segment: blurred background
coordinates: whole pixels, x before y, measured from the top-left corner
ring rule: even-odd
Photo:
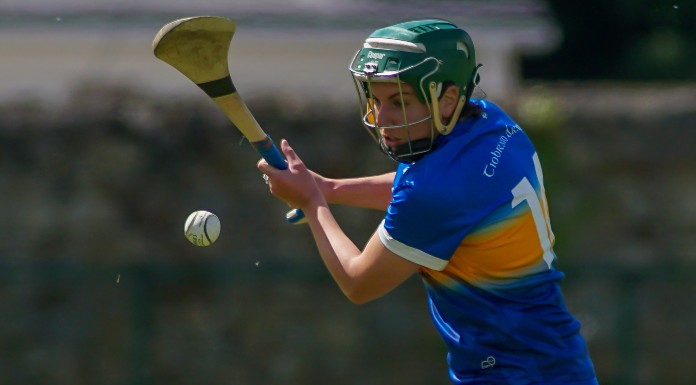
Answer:
[[[210,13],[236,19],[239,25],[229,53],[232,78],[262,126],[278,140],[287,137],[310,167],[329,177],[346,177],[387,172],[396,166],[380,153],[362,129],[348,65],[363,39],[374,29],[403,20],[426,17],[449,18],[471,33],[483,68],[481,86],[475,93],[503,106],[535,140],[542,162],[560,266],[567,274],[563,287],[571,311],[581,320],[601,384],[694,384],[696,372],[692,361],[696,344],[696,177],[696,2],[692,0],[653,1],[597,0],[388,1],[292,0],[0,0],[0,211],[5,219],[0,222],[0,384],[132,384],[448,384],[444,348],[429,319],[422,285],[416,277],[389,295],[365,306],[350,305],[323,269],[307,227],[286,225],[283,204],[270,197],[255,165],[258,156],[207,98],[183,76],[154,58],[150,43],[162,24],[180,17]],[[209,209],[222,219],[222,236],[212,247],[198,249],[183,238],[183,222],[191,211]],[[335,207],[338,220],[357,244],[364,244],[382,218],[379,212]]]

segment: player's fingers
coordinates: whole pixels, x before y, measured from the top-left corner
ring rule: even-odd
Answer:
[[[263,173],[264,174],[268,175],[272,175],[277,172],[279,171],[274,167],[269,164],[266,160],[262,158],[257,163],[257,169]]]
[[[257,162],[257,169],[263,173],[264,172],[266,167],[268,167],[268,164],[266,160],[262,158]]]
[[[292,147],[291,147],[286,139],[282,139],[281,142],[281,150],[286,158],[288,162],[288,164],[301,164],[302,162],[298,155],[297,155]]]

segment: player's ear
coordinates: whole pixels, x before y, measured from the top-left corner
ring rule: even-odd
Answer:
[[[451,84],[445,89],[440,98],[439,103],[440,112],[442,121],[445,122],[449,121],[454,112],[456,108],[459,97],[459,88],[455,85]]]

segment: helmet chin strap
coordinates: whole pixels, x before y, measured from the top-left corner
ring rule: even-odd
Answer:
[[[443,124],[440,113],[439,100],[438,100],[441,87],[442,86],[430,81],[429,86],[430,99],[432,102],[432,112],[433,124],[438,132],[444,135],[449,135],[457,122],[457,118],[460,114],[466,102],[466,96],[460,96],[456,107],[448,124]]]

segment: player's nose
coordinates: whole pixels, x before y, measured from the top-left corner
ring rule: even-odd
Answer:
[[[396,121],[396,116],[394,112],[388,108],[383,107],[376,111],[375,112],[375,121],[378,126],[390,126],[395,125]]]

